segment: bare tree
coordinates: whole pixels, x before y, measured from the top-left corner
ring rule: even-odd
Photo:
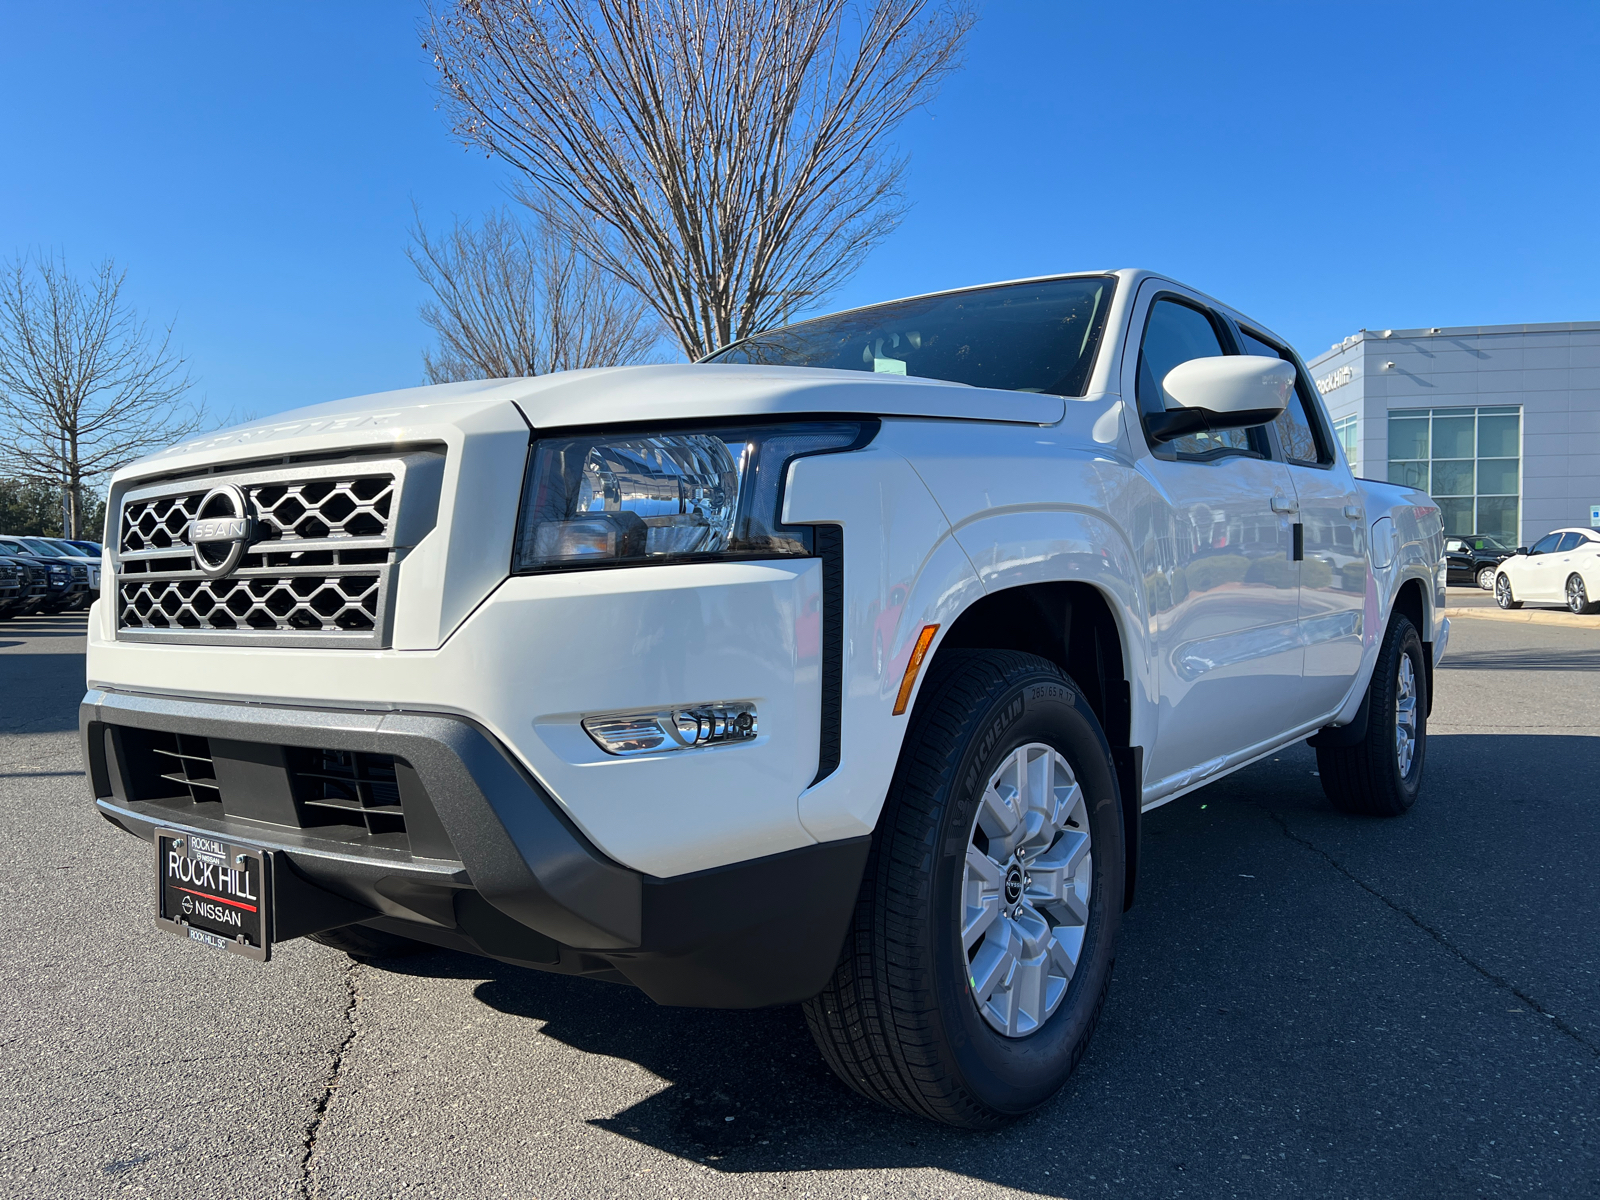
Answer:
[[[903,160],[885,141],[908,113],[929,101],[958,60],[974,18],[971,0],[434,0],[424,44],[433,53],[457,135],[521,169],[593,260],[644,294],[691,358],[787,318],[835,289],[904,217]]]
[[[82,536],[84,488],[145,453],[183,439],[204,424],[204,407],[180,403],[191,386],[183,357],[171,348],[171,326],[153,330],[122,297],[125,274],[108,258],[86,280],[69,274],[64,260],[42,255],[17,258],[0,269],[0,448],[12,475],[64,487],[67,537]]]
[[[458,220],[442,237],[432,238],[417,218],[408,255],[434,299],[420,308],[421,317],[438,335],[438,349],[422,353],[426,377],[433,383],[482,378],[507,378],[642,361],[661,338],[659,323],[635,291],[591,263],[572,240],[543,220],[518,220],[504,210],[488,213],[476,229]]]

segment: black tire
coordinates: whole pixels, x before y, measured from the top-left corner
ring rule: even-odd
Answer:
[[[949,651],[938,656],[918,700],[874,840],[857,906],[835,974],[823,992],[803,1006],[812,1035],[829,1065],[853,1090],[889,1107],[961,1128],[993,1129],[1043,1104],[1063,1085],[1087,1047],[1108,991],[1123,908],[1124,839],[1115,768],[1102,729],[1077,686],[1048,659],[1011,651]],[[979,803],[992,775],[1016,749],[1038,742],[1062,754],[1082,788],[1091,838],[1092,873],[1081,953],[1058,1007],[1028,1036],[1008,1037],[985,1022],[969,984],[969,966],[960,931],[963,869]]]
[[[1580,574],[1572,573],[1566,583],[1565,593],[1568,609],[1576,615],[1588,615],[1600,610],[1600,605],[1590,601],[1586,592],[1586,587]]]
[[[1319,746],[1316,751],[1322,787],[1330,802],[1341,811],[1352,814],[1389,817],[1402,815],[1414,805],[1421,785],[1427,745],[1427,682],[1423,645],[1415,626],[1404,615],[1395,614],[1386,632],[1367,695],[1368,723],[1365,737],[1354,746]],[[1414,725],[1413,747],[1408,769],[1402,771],[1398,751],[1398,697],[1403,658],[1409,660],[1412,678]]]
[[[1477,586],[1482,590],[1489,591],[1493,590],[1497,569],[1491,566],[1486,566],[1478,570],[1476,577]]]
[[[1522,608],[1522,602],[1515,600],[1512,591],[1509,578],[1501,571],[1496,577],[1494,587],[1494,595],[1498,607],[1504,610],[1513,610]]]
[[[399,957],[417,953],[431,948],[426,944],[405,937],[362,925],[350,925],[308,935],[311,940],[344,952],[356,959],[364,961],[368,960]]]

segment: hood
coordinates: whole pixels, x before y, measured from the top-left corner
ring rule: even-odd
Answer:
[[[335,435],[341,447],[382,446],[454,440],[450,431],[503,423],[489,413],[513,404],[535,431],[589,425],[814,413],[919,417],[1050,425],[1062,420],[1066,402],[1059,396],[977,388],[942,381],[837,370],[709,364],[675,364],[589,369],[528,378],[453,383],[364,395],[295,410],[179,444],[117,472],[118,480],[161,474],[262,447],[272,457],[325,449]]]
[[[942,418],[1048,425],[1061,420],[1065,402],[1057,396],[976,388],[945,381],[844,370],[716,364],[692,364],[615,368],[555,374],[525,381],[527,389],[516,401],[535,428],[555,428],[585,424],[644,423],[676,419],[714,419],[812,413]]]

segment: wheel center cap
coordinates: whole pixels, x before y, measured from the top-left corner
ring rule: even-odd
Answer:
[[[1005,877],[1004,889],[1007,905],[1016,904],[1022,895],[1023,887],[1023,876],[1019,867],[1013,864],[1008,870]]]

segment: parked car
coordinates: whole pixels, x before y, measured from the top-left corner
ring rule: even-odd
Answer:
[[[1492,590],[1499,563],[1510,557],[1514,551],[1492,536],[1475,534],[1468,537],[1445,537],[1445,553],[1448,584],[1452,586],[1477,586],[1486,591]]]
[[[68,577],[68,586],[60,592],[52,586],[49,597],[40,610],[46,612],[71,611],[87,607],[95,597],[91,593],[91,566],[79,551],[68,551],[54,539],[32,536],[6,535],[0,538],[0,551],[29,554],[46,560],[49,565],[65,567]],[[94,588],[98,591],[99,563],[93,565]]]
[[[19,586],[18,594],[0,611],[0,615],[7,618],[25,616],[38,611],[49,598],[50,590],[49,569],[28,557],[12,556],[0,549],[0,561],[9,564],[16,569]]]
[[[60,611],[73,600],[75,586],[87,589],[86,573],[82,582],[75,584],[71,566],[58,555],[38,553],[26,545],[24,539],[0,536],[0,554],[29,566],[31,576],[31,597],[17,609],[20,614]]]
[[[1572,527],[1553,531],[1540,539],[1530,548],[1519,546],[1513,555],[1500,564],[1494,584],[1495,601],[1503,609],[1518,609],[1526,602],[1564,603],[1575,614],[1589,614],[1600,610],[1600,603],[1589,598],[1600,594],[1600,528]]]
[[[8,557],[0,556],[0,619],[4,619],[12,615],[21,607],[29,592],[29,576],[25,565],[17,562]]]
[[[1418,798],[1435,666],[1447,646],[1440,510],[1422,491],[1354,479],[1308,373],[1287,342],[1244,314],[1148,271],[1031,280],[897,301],[774,329],[692,364],[627,367],[428,387],[338,402],[195,440],[118,471],[109,490],[116,597],[90,619],[82,732],[88,779],[102,815],[155,845],[157,925],[196,943],[263,961],[277,942],[308,934],[360,956],[434,945],[638,987],[660,1003],[732,1008],[801,1002],[822,1055],[851,1087],[889,1106],[963,1127],[991,1127],[1037,1107],[1060,1087],[1083,1051],[1107,994],[1123,911],[1134,897],[1141,814],[1310,736],[1328,797],[1347,812],[1398,816]]]
[[[81,564],[87,571],[88,585],[88,594],[79,601],[78,607],[86,608],[99,597],[100,589],[102,552],[97,545],[68,539],[50,537],[34,539],[48,544],[69,557],[84,560]]]

